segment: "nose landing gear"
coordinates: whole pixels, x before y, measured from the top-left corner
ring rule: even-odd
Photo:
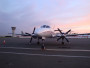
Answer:
[[[42,51],[46,49],[45,48],[44,43],[45,39],[42,39],[42,42],[43,46],[42,44],[41,49]]]
[[[38,40],[37,44],[39,45],[40,43]]]

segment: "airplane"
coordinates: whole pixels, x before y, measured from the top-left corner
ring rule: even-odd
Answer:
[[[22,31],[21,30],[21,34],[15,34],[16,36],[20,35],[21,36],[30,36],[32,35],[26,32],[25,33]],[[7,33],[10,34],[14,34],[12,33]]]
[[[30,36],[32,35],[26,32],[25,33],[22,31],[21,30],[21,34],[15,34],[17,35],[26,36]]]
[[[31,35],[30,33],[31,37],[29,44],[31,44],[33,39],[38,39],[37,44],[40,44],[39,40],[42,39],[43,44],[44,46],[44,40],[47,38],[51,38],[58,37],[57,40],[58,42],[61,38],[62,40],[62,44],[64,44],[64,38],[69,44],[69,41],[66,37],[71,30],[72,29],[69,30],[65,33],[61,32],[63,31],[58,28],[56,29],[58,30],[53,30],[50,26],[46,25],[42,25],[41,27],[37,28],[34,27],[32,34]],[[54,32],[57,31],[61,34],[58,36],[57,33]],[[28,34],[29,34],[29,33],[28,32]]]

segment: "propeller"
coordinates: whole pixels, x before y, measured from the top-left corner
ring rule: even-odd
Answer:
[[[67,35],[70,31],[71,33],[71,29],[67,31],[66,33]]]
[[[62,34],[63,34],[61,30],[58,28],[58,31]]]
[[[57,40],[58,42],[61,38],[62,40],[62,44],[64,44],[64,38],[68,43],[69,41],[66,37],[66,36],[71,30],[72,29],[69,30],[65,33],[63,33],[58,27],[57,30],[54,31],[59,31],[61,35]]]
[[[34,27],[32,35],[33,34],[34,34],[36,28]]]
[[[36,28],[34,26],[33,32],[31,36],[30,43],[32,42],[33,36],[34,33]]]

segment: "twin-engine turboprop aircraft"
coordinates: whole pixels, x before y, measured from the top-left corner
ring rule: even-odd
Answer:
[[[43,39],[42,40],[44,46],[44,40],[47,38],[59,37],[57,39],[58,42],[61,38],[62,40],[62,44],[64,44],[64,38],[69,44],[69,41],[66,37],[71,30],[69,30],[65,33],[64,33],[58,28],[57,30],[53,30],[50,26],[46,25],[44,25],[39,28],[36,28],[34,27],[32,34],[26,33],[30,35],[31,35],[30,44],[31,44],[33,39],[38,39],[37,42],[37,44],[40,44],[39,39]],[[59,31],[60,35],[58,36],[56,32],[55,34],[55,31]]]
[[[58,42],[61,38],[61,44],[62,44],[66,43],[63,41],[66,40],[69,44],[69,39],[68,41],[67,37],[73,37],[74,38],[81,35],[90,35],[90,33],[82,34],[69,34],[70,31],[71,33],[71,29],[69,30],[65,33],[61,32],[63,31],[58,28],[57,29],[57,30],[52,29],[50,26],[46,25],[42,25],[41,27],[37,28],[34,27],[32,34],[20,32],[23,33],[18,35],[29,37],[27,36],[30,36],[29,39],[30,37],[30,41],[29,44],[31,44],[33,39],[37,39],[37,44],[40,44],[39,40],[42,39],[43,45],[41,46],[44,46],[44,40],[47,38],[57,38],[56,42],[57,40]],[[54,32],[56,31],[60,32],[58,33]]]

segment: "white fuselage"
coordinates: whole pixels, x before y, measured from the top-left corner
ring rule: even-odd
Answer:
[[[38,28],[35,30],[35,34],[40,37],[54,37],[55,35],[54,29],[53,31],[51,28]]]

